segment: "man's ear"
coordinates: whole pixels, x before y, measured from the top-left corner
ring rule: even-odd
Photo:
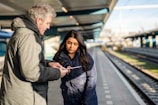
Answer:
[[[36,18],[35,21],[35,22],[38,26],[41,22],[41,19],[40,18]]]

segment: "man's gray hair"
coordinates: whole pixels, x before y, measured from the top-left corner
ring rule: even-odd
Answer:
[[[45,4],[40,3],[36,4],[30,8],[27,12],[27,13],[34,21],[36,18],[40,18],[44,20],[46,16],[50,16],[53,17],[51,18],[56,17],[56,12],[55,11],[50,5],[46,4]]]

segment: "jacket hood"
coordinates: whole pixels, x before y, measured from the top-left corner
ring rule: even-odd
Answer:
[[[13,31],[17,28],[28,28],[33,31],[39,34],[39,31],[35,23],[29,16],[25,15],[23,16],[21,16],[14,19],[11,24],[11,28]]]

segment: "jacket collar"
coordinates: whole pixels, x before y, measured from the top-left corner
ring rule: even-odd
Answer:
[[[71,60],[70,59],[70,57],[68,55],[66,50],[65,50],[61,52],[60,57],[67,59]],[[78,58],[80,55],[80,50],[77,50],[76,54],[73,59]]]
[[[32,21],[34,20],[29,17],[30,16],[24,15],[19,17],[18,17],[13,20],[11,24],[12,31],[13,30],[15,30],[17,28],[27,28],[35,32],[36,33],[38,33],[36,34],[41,36],[39,30],[36,25],[34,21]]]

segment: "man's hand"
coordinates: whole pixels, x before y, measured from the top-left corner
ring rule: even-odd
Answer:
[[[71,71],[70,70],[62,67],[62,68],[59,69],[61,74],[60,77],[62,78],[67,74]]]
[[[58,62],[49,62],[48,64],[50,67],[60,69],[58,68],[63,68],[61,64]]]
[[[70,69],[67,69],[62,66],[59,62],[49,62],[48,65],[53,68],[56,68],[60,70],[60,77],[62,78],[63,77],[70,72]]]

